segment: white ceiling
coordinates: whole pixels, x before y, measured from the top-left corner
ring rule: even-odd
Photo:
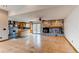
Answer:
[[[22,21],[26,22],[31,21],[33,21],[33,17],[32,19],[27,17],[21,14],[27,14],[31,12],[34,12],[42,10],[50,9],[51,8],[60,7],[62,5],[0,5],[0,8],[8,11],[9,13],[9,20]],[[36,21],[35,18],[34,21]],[[38,19],[37,17],[36,19]],[[21,15],[21,16],[20,17],[20,15]]]
[[[57,7],[57,5],[0,5],[0,9],[1,8],[5,10],[9,11],[9,16],[23,14],[21,13],[26,13],[35,11],[44,9],[53,7]]]

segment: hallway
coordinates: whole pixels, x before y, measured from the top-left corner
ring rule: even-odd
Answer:
[[[76,52],[72,47],[66,40],[65,38],[61,36],[62,37],[45,36],[42,36],[38,34],[35,35],[35,34],[31,35],[27,35],[26,38],[24,38],[12,39],[2,42],[0,42],[0,52],[5,53],[13,53],[11,52],[18,53],[16,52],[21,53],[25,53],[23,52],[27,53],[31,52],[30,53],[36,52],[39,53],[37,52],[44,53],[75,53]]]

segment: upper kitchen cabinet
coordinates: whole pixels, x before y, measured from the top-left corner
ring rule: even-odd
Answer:
[[[42,20],[43,27],[63,27],[64,23],[64,20],[62,19],[58,19],[60,20]]]

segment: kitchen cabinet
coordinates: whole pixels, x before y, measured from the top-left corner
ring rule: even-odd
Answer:
[[[43,33],[47,33],[46,34],[48,33],[49,35],[56,36],[63,36],[64,34],[64,19],[59,19],[57,20],[42,20]]]

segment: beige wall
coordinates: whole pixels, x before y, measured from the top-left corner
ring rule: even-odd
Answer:
[[[70,41],[73,46],[79,51],[79,6],[78,6],[74,9],[73,9],[72,13],[66,18],[64,22],[66,23],[64,23],[65,27],[64,25],[65,34],[66,38]]]
[[[0,40],[7,39],[8,39],[8,12],[4,10],[0,9],[0,37],[2,37],[2,39],[0,39]],[[6,30],[2,30],[5,28],[6,28]]]

